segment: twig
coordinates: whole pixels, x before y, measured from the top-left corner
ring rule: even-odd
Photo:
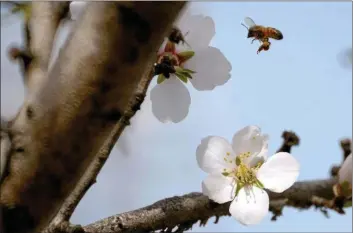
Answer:
[[[291,151],[292,146],[298,146],[300,142],[300,139],[294,132],[290,131],[285,131],[282,133],[282,137],[284,140],[282,146],[279,148],[277,152],[285,152],[290,153]]]
[[[162,2],[158,3],[144,1],[140,2],[90,2],[70,35],[48,77],[35,94],[24,103],[11,126],[11,132],[14,148],[11,155],[10,171],[0,188],[0,204],[4,211],[4,223],[6,233],[37,232],[47,227],[50,222],[79,181],[95,157],[112,133],[119,120],[123,119],[127,110],[133,109],[137,106],[130,106],[130,99],[134,96],[136,88],[150,60],[166,35],[185,2]]]

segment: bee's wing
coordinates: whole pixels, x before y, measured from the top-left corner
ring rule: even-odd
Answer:
[[[249,17],[245,17],[244,20],[244,22],[249,28],[256,25],[254,21],[254,20]]]

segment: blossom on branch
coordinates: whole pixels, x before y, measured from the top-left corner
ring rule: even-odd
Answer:
[[[183,120],[187,116],[191,101],[191,97],[186,85],[189,81],[196,90],[203,91],[209,91],[226,83],[230,78],[231,65],[222,52],[218,49],[209,45],[215,34],[215,27],[212,18],[199,15],[194,15],[184,14],[177,23],[178,27],[174,28],[169,38],[166,38],[159,51],[154,74],[157,78],[157,85],[151,90],[150,97],[152,104],[152,112],[160,122],[172,122],[177,123]],[[186,41],[181,40],[174,40],[175,36],[179,33]]]
[[[231,145],[226,139],[216,136],[210,136],[203,139],[197,149],[196,154],[198,164],[203,171],[209,173],[208,177],[202,182],[202,192],[212,200],[220,204],[232,201],[230,205],[229,211],[232,216],[241,223],[245,225],[249,225],[258,224],[267,214],[269,210],[269,197],[264,188],[274,192],[281,193],[293,185],[299,174],[299,164],[293,156],[285,152],[279,152],[267,159],[268,147],[268,136],[261,134],[260,128],[253,126],[248,126],[235,133]]]

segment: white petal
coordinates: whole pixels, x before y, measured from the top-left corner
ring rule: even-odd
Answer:
[[[198,15],[192,15],[188,12],[185,12],[180,18],[177,25],[181,31],[184,36],[186,42],[191,46],[192,50],[199,48],[206,48],[210,43],[215,34],[215,26],[214,22],[212,18],[208,16]]]
[[[259,154],[266,146],[266,144],[268,140],[267,136],[261,135],[261,131],[259,127],[255,126],[247,126],[240,130],[233,136],[232,143],[233,149],[237,156],[238,155],[245,153],[250,152],[251,156],[246,160],[249,164],[255,156]]]
[[[350,184],[352,184],[352,154],[350,154],[345,160],[342,165],[340,169],[338,174],[339,180],[340,183],[344,183],[342,182],[346,181]]]
[[[82,1],[72,1],[70,4],[70,11],[71,19],[73,20],[77,20],[82,13],[85,8],[87,4],[86,2]]]
[[[229,207],[229,211],[232,216],[238,221],[244,225],[252,225],[260,223],[267,214],[269,209],[269,197],[266,191],[253,186],[249,188],[242,188]]]
[[[192,74],[193,78],[190,80],[194,87],[196,89],[200,91],[211,90],[218,86],[223,85],[231,78],[230,72],[232,68],[230,63],[219,49],[212,47],[208,47],[201,50],[196,50],[194,56],[184,64],[184,68],[191,69],[197,73]]]
[[[191,98],[189,92],[183,83],[178,79],[172,76],[168,79],[167,79],[162,83],[155,86],[151,91],[150,97],[152,104],[152,111],[158,120],[165,123],[168,122],[172,122],[177,123],[183,120],[187,116],[191,102]]]
[[[226,177],[220,174],[212,174],[214,175],[210,175],[203,181],[202,186],[202,190],[203,194],[207,196],[212,200],[220,204],[222,204],[230,201],[234,199],[235,192],[236,188],[236,184],[234,180],[232,178]]]
[[[260,168],[257,173],[257,177],[264,186],[266,188],[274,192],[280,193],[291,187],[298,178],[300,166],[296,159],[293,156],[286,152],[279,152],[269,158]]]
[[[201,144],[197,147],[196,154],[198,164],[200,168],[204,171],[208,173],[215,174],[221,174],[226,169],[231,169],[236,167],[234,159],[235,159],[235,155],[233,151],[231,146],[227,140],[221,137],[215,136],[209,136],[201,140]],[[226,162],[224,158],[228,161],[232,161],[232,163]],[[229,155],[226,154],[229,153]]]
[[[263,146],[260,152],[260,153],[254,155],[246,160],[245,162],[249,164],[250,167],[254,167],[255,166],[259,163],[261,162],[262,163],[266,161],[268,156],[268,144],[269,136],[266,134],[258,136],[260,140],[261,138],[265,141],[263,141]]]

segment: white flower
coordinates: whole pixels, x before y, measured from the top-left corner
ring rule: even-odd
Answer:
[[[202,182],[202,192],[214,201],[221,204],[231,201],[229,211],[232,216],[242,224],[247,225],[258,224],[267,214],[269,210],[269,197],[267,193],[263,188],[269,189],[274,192],[280,193],[292,186],[299,174],[299,164],[294,157],[287,153],[283,152],[279,152],[267,159],[268,143],[268,139],[267,135],[262,135],[260,129],[255,126],[249,126],[242,129],[235,134],[231,145],[225,138],[214,136],[210,136],[203,139],[198,147],[196,152],[198,164],[203,171],[209,173],[208,177]]]
[[[215,27],[212,18],[199,15],[190,15],[186,13],[180,19],[177,25],[181,32],[184,36],[186,43],[181,42],[177,44],[172,43],[170,40],[166,39],[158,53],[157,63],[159,72],[155,72],[158,77],[157,84],[151,91],[150,98],[152,102],[152,110],[157,119],[162,122],[172,122],[176,123],[182,121],[187,115],[191,102],[191,98],[188,90],[185,85],[189,80],[194,88],[200,91],[212,90],[216,87],[225,84],[230,78],[231,65],[219,49],[209,45],[215,33]],[[163,65],[165,67],[158,67]]]

